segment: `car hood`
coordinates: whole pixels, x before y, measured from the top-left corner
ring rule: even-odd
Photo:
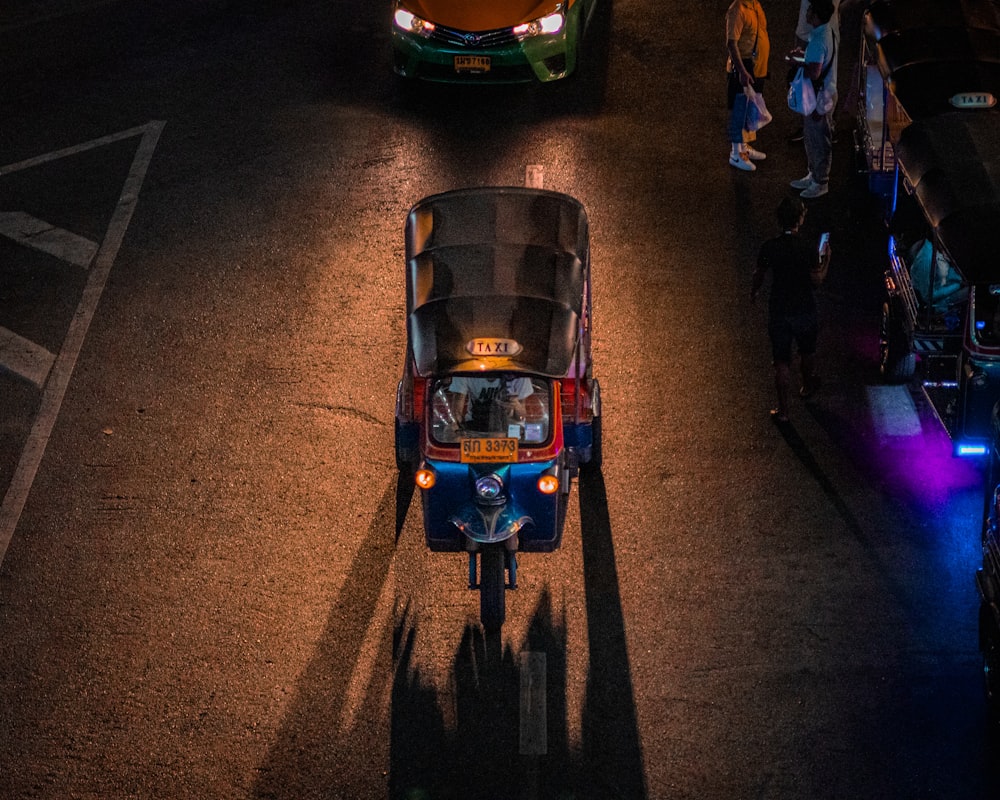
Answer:
[[[419,17],[440,25],[466,31],[485,31],[508,27],[536,19],[554,11],[559,4],[554,0],[405,0],[404,6]]]

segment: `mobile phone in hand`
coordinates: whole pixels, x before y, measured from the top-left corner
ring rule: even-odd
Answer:
[[[820,234],[818,246],[818,250],[820,254],[824,253],[828,247],[830,235],[829,232],[824,232]]]

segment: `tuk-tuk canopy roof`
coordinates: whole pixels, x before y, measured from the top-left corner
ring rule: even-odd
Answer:
[[[912,120],[951,110],[951,99],[959,94],[988,93],[1000,98],[1000,12],[996,3],[979,0],[875,0],[868,9],[866,21],[867,34],[877,42],[880,71],[891,88],[894,95]]]
[[[406,220],[407,298],[407,333],[417,373],[427,375],[464,371],[497,370],[561,377],[567,374],[577,352],[589,283],[589,228],[583,206],[567,194],[519,187],[488,187],[456,190],[425,198],[413,206]]]
[[[938,241],[961,274],[971,283],[1000,283],[1000,137],[1000,107],[975,113],[955,111],[915,122],[903,131],[896,148],[899,163],[927,220],[935,231]]]

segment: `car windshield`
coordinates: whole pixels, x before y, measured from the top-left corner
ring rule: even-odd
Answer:
[[[433,386],[430,411],[432,438],[440,444],[458,443],[462,438],[479,437],[498,437],[517,438],[521,444],[540,445],[549,439],[550,431],[552,387],[549,379],[519,375],[484,374],[460,375],[437,380]]]

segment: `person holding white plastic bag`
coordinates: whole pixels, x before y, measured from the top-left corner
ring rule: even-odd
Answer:
[[[814,84],[817,108],[803,118],[804,144],[809,172],[803,178],[790,182],[791,187],[800,190],[800,196],[805,199],[814,199],[827,194],[832,160],[832,136],[833,114],[837,101],[836,55],[838,38],[835,28],[830,22],[834,12],[832,0],[811,0],[807,16],[808,21],[813,27],[805,53],[804,73]]]
[[[725,19],[728,57],[728,74],[727,102],[730,110],[728,132],[731,149],[729,160],[730,165],[743,171],[755,171],[756,165],[752,162],[763,160],[767,155],[752,147],[749,142],[755,140],[755,134],[746,128],[748,98],[745,90],[749,87],[758,92],[762,91],[764,81],[767,77],[770,45],[768,36],[766,16],[759,0],[733,0],[726,13]]]

